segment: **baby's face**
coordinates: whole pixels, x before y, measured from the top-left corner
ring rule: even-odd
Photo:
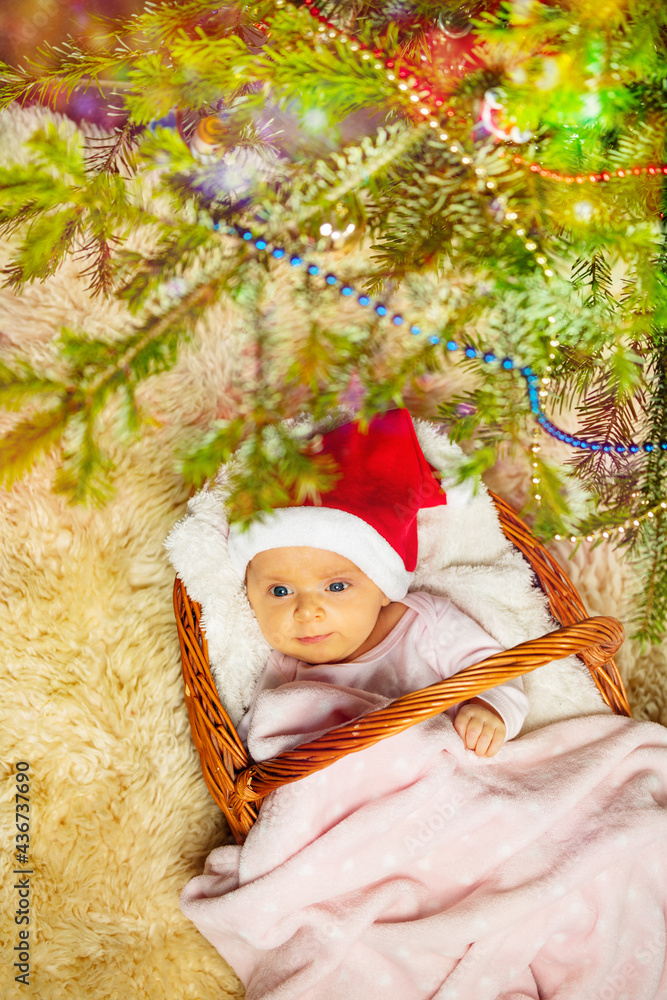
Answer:
[[[272,647],[279,651],[312,664],[336,663],[350,660],[374,630],[382,608],[391,603],[378,587],[351,561],[331,551],[303,546],[293,546],[266,550],[257,554],[250,562],[246,576],[247,594],[263,635]]]

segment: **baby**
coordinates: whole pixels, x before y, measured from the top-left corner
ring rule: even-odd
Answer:
[[[416,564],[417,546],[416,514],[420,508],[445,503],[446,497],[421,451],[409,414],[404,410],[394,410],[373,419],[365,436],[353,423],[324,435],[322,448],[334,456],[343,476],[332,490],[324,495],[320,507],[309,504],[275,510],[265,522],[255,522],[247,533],[231,527],[228,549],[236,570],[245,582],[248,599],[272,652],[257,685],[250,708],[237,729],[246,741],[257,702],[263,693],[290,682],[317,681],[374,692],[392,699],[434,683],[499,651],[502,647],[446,598],[407,590]],[[529,707],[519,677],[447,711],[464,745],[478,755],[492,757],[507,739],[517,735]]]

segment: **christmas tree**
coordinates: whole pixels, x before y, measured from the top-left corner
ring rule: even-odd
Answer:
[[[636,597],[638,638],[657,642],[667,625],[667,302],[664,233],[667,7],[644,0],[473,2],[276,2],[219,7],[211,0],[151,4],[86,41],[48,48],[26,65],[0,65],[0,102],[49,101],[88,87],[115,101],[118,125],[109,134],[75,142],[54,127],[33,136],[31,164],[0,170],[0,227],[14,246],[4,279],[16,289],[48,277],[74,255],[94,295],[118,298],[131,309],[133,323],[95,339],[83,330],[62,329],[53,366],[40,371],[14,351],[0,361],[0,402],[19,416],[0,444],[0,466],[6,487],[56,447],[63,456],[53,488],[75,501],[105,502],[113,487],[113,463],[98,445],[97,428],[114,413],[123,434],[138,436],[153,417],[140,403],[142,385],[174,366],[183,343],[196,341],[197,322],[222,299],[234,304],[238,321],[220,335],[246,339],[246,363],[222,417],[196,433],[186,427],[176,460],[185,479],[196,486],[235,457],[231,515],[243,521],[275,505],[326,490],[337,471],[321,462],[305,438],[286,433],[282,420],[307,410],[317,422],[340,403],[352,405],[362,420],[405,399],[429,372],[448,376],[437,414],[467,454],[459,475],[484,473],[506,449],[523,452],[533,489],[525,512],[539,537],[622,543],[641,568],[644,589]],[[564,444],[569,456],[564,465],[544,459],[540,443],[546,434]],[[147,202],[139,182],[152,184],[156,197]]]

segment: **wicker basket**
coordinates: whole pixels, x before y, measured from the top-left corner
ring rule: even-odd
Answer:
[[[409,693],[383,708],[337,728],[311,742],[282,753],[271,760],[253,764],[222,704],[210,671],[207,644],[200,622],[200,606],[191,601],[177,576],[174,589],[174,604],[181,650],[186,702],[193,736],[208,789],[226,817],[235,840],[241,844],[256,819],[261,801],[271,790],[328,766],[337,760],[414,725],[511,678],[572,654],[578,654],[588,668],[606,703],[619,715],[631,715],[624,687],[612,657],[625,638],[621,623],[610,617],[589,618],[578,593],[553,558],[507,504],[491,492],[503,532],[532,565],[537,581],[547,598],[552,616],[563,627],[493,656],[423,690]]]

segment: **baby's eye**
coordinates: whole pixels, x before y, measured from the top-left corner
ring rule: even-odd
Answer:
[[[269,593],[277,597],[283,597],[288,596],[290,592],[288,587],[281,585],[275,585],[269,589]]]
[[[343,592],[344,589],[348,588],[351,584],[341,581],[336,581],[329,585],[333,592]]]

